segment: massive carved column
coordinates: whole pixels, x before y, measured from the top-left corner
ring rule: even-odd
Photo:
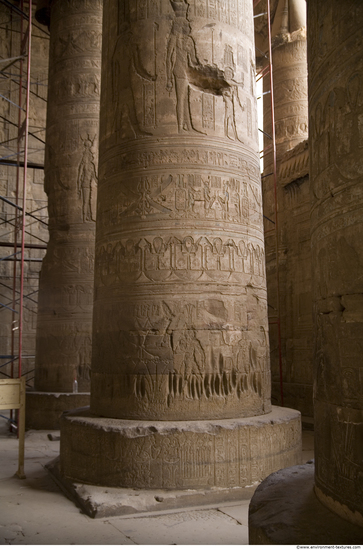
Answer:
[[[306,0],[279,0],[272,26],[272,48],[277,174],[277,184],[278,250],[276,250],[275,217],[275,201],[274,178],[267,175],[272,173],[274,169],[271,148],[264,158],[263,200],[265,219],[266,264],[269,313],[271,322],[270,329],[272,387],[272,403],[280,402],[279,343],[276,318],[279,314],[281,326],[281,354],[282,358],[284,405],[298,407],[307,415],[312,416],[312,373],[310,353],[311,347],[311,321],[308,329],[301,302],[308,300],[310,283],[301,267],[306,262],[306,254],[301,261],[299,257],[304,245],[305,235],[309,235],[309,204],[303,214],[294,207],[295,198],[298,194],[297,204],[300,209],[302,200],[301,187],[302,180],[292,189],[287,187],[285,175],[280,169],[284,155],[308,137],[307,57],[306,48]],[[264,96],[264,128],[268,135],[272,136],[271,115],[271,97],[269,93]],[[290,168],[299,176],[298,158],[294,158],[290,163]],[[270,74],[264,78],[264,91],[270,91]],[[265,148],[272,145],[271,139],[265,137]],[[299,269],[299,281],[295,275],[295,269]],[[280,291],[278,299],[277,277]],[[310,194],[307,188],[306,197]],[[278,253],[278,265],[276,259]]]
[[[28,396],[28,427],[53,428],[61,410],[89,404],[90,376],[93,293],[94,251],[96,209],[101,53],[102,0],[54,0],[51,5],[49,80],[45,172],[45,187],[49,203],[49,242],[41,273],[37,330],[35,382],[35,391]],[[77,380],[79,394],[72,394],[74,381]]]
[[[299,449],[299,415],[293,411],[271,413],[269,360],[261,197],[257,140],[252,3],[243,0],[215,1],[153,0],[138,2],[123,0],[105,0],[104,8],[99,194],[98,199],[91,404],[91,414],[68,415],[63,419],[61,442],[61,470],[65,476],[95,484],[170,488],[245,485],[278,464],[296,460]],[[264,442],[272,455],[266,460]]]
[[[315,352],[315,450],[316,456],[315,489],[318,496],[326,506],[346,518],[363,526],[363,362],[362,358],[363,292],[362,272],[363,258],[362,236],[363,232],[363,62],[361,52],[363,17],[363,5],[359,0],[351,1],[348,6],[338,0],[308,1],[308,19],[309,99],[312,203],[312,246],[316,343]]]

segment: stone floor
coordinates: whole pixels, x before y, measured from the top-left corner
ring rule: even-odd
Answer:
[[[9,433],[6,420],[0,415],[0,544],[55,545],[81,544],[156,545],[176,544],[181,545],[217,545],[248,544],[248,512],[249,500],[227,503],[220,506],[207,505],[161,513],[140,516],[100,519],[92,519],[81,513],[75,505],[65,497],[43,466],[59,454],[59,441],[49,441],[48,433],[56,437],[60,433],[53,431],[30,431],[26,433],[25,448],[25,466],[26,480],[21,480],[14,476],[17,469],[18,443],[16,437]],[[303,431],[303,464],[313,457],[313,431]],[[0,411],[6,417],[8,412]]]

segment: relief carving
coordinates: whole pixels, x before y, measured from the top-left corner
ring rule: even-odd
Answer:
[[[96,160],[92,148],[96,139],[96,135],[92,141],[88,135],[86,139],[81,138],[83,142],[84,148],[83,154],[78,169],[77,189],[79,198],[82,198],[82,213],[83,221],[95,221],[95,199],[93,195],[95,194],[98,181],[96,166]]]
[[[177,121],[179,133],[197,131],[193,126],[190,109],[190,92],[189,87],[190,83],[189,72],[189,68],[197,68],[200,64],[197,55],[195,43],[191,35],[191,27],[187,17],[187,13],[189,6],[184,0],[174,1],[170,0],[176,16],[171,31],[168,42],[166,58],[166,64],[167,82],[166,89],[171,92],[175,85]]]
[[[100,54],[102,37],[101,33],[95,30],[89,29],[91,30],[73,31],[69,31],[65,37],[59,35],[57,41],[55,41],[55,54],[58,60],[59,59],[66,56],[71,57],[84,52],[94,52]]]
[[[143,65],[140,54],[140,50],[133,33],[131,27],[128,26],[120,35],[117,40],[112,58],[112,81],[113,99],[115,106],[115,125],[114,129],[119,132],[122,138],[129,137],[134,137],[134,138],[153,135],[141,128],[137,115],[136,100],[134,90],[134,86],[136,86],[135,77],[141,78],[144,82],[149,83],[152,87],[151,96],[154,96],[154,83],[157,77],[156,73],[151,75]],[[146,85],[146,96],[150,93]]]
[[[261,205],[261,193],[259,189],[251,184],[233,177],[227,179],[217,176],[202,174],[183,174],[171,175],[167,177],[153,176],[152,178],[142,177],[137,184],[137,193],[134,184],[125,188],[119,196],[118,200],[114,201],[107,219],[111,218],[111,224],[119,224],[123,218],[138,216],[142,219],[152,218],[164,216],[169,219],[176,219],[195,218],[209,220],[222,220],[249,225],[260,223]]]
[[[328,193],[345,184],[346,180],[353,181],[360,177],[363,171],[360,163],[354,163],[353,159],[361,151],[363,140],[363,126],[360,122],[362,109],[362,103],[359,99],[362,79],[361,73],[354,72],[347,80],[345,87],[336,87],[328,95],[323,103],[319,102],[314,109],[314,116],[312,122],[312,134],[315,144],[313,158],[313,165],[317,175],[313,182],[313,189],[316,200],[320,200]],[[340,138],[346,127],[350,128],[349,136],[344,139]]]
[[[225,113],[224,126],[225,136],[232,140],[236,140],[241,141],[238,136],[236,125],[236,111],[238,106],[243,112],[245,109],[245,105],[242,105],[238,93],[238,86],[243,86],[243,83],[239,83],[234,80],[234,72],[232,68],[228,67],[224,72],[226,81],[230,87],[223,91],[222,95],[225,107]]]
[[[139,241],[130,239],[113,244],[109,243],[106,248],[102,246],[98,254],[97,281],[103,283],[106,287],[118,281],[153,282],[157,283],[161,281],[172,283],[179,279],[184,280],[205,281],[204,274],[208,276],[208,280],[217,282],[223,280],[240,281],[238,274],[249,274],[264,278],[264,252],[262,246],[256,243],[240,240],[236,242],[232,239],[223,240],[219,237],[212,239],[205,237],[194,238],[187,235],[183,240],[173,237],[166,239],[159,237],[151,239],[144,238]]]

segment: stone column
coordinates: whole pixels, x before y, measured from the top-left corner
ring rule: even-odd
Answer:
[[[261,196],[257,139],[252,3],[244,0],[213,1],[151,0],[141,2],[106,0],[104,6],[99,195],[98,200],[91,405],[91,413],[64,416],[61,429],[61,470],[64,476],[89,483],[122,486],[177,488],[246,485],[267,469],[296,459],[299,451],[299,415],[294,411],[282,412],[271,430],[270,380]]]
[[[51,4],[49,78],[45,170],[45,189],[48,196],[49,214],[49,242],[41,273],[38,310],[35,377],[35,392],[29,393],[27,418],[29,428],[55,428],[62,410],[89,404],[92,323],[94,256],[97,182],[101,52],[102,20],[102,0],[53,0]],[[73,380],[77,380],[79,394],[73,393]]]
[[[292,206],[283,183],[283,175],[280,171],[281,162],[285,154],[308,138],[307,56],[306,33],[306,0],[279,0],[272,25],[272,51],[277,172],[278,267],[276,263],[275,205],[274,177],[266,175],[273,173],[273,156],[271,149],[264,157],[263,193],[267,281],[269,312],[271,322],[270,330],[272,387],[272,402],[280,402],[279,341],[276,321],[279,314],[281,326],[281,349],[284,385],[284,405],[298,404],[298,400],[292,393],[306,390],[306,381],[312,387],[311,369],[306,368],[305,358],[311,346],[303,344],[308,340],[305,330],[302,335],[298,323],[293,321],[300,316],[291,314],[299,309],[297,302],[291,303],[291,265],[293,248],[301,246],[290,240],[297,223],[301,223],[301,217],[292,221]],[[271,118],[271,97],[269,93],[264,96],[264,129],[271,137],[272,133]],[[300,364],[298,356],[292,361],[291,342],[297,342],[303,356]],[[305,412],[312,409],[312,393],[304,396],[305,400],[310,402],[310,408],[306,403]],[[270,74],[264,78],[264,91],[270,91]],[[265,138],[264,143],[266,148],[272,145],[271,138]],[[279,280],[280,296],[279,300],[277,293],[277,276]],[[309,233],[308,220],[306,220],[304,233]],[[303,372],[294,371],[293,363],[299,363],[298,370]]]
[[[337,0],[310,0],[308,4],[308,34],[310,143],[312,203],[311,219],[314,296],[314,315],[316,342],[314,357],[315,399],[315,490],[319,499],[336,513],[363,526],[363,361],[362,357],[363,293],[362,267],[363,263],[363,98],[363,61],[361,53],[363,16],[363,4],[358,0],[350,2],[349,6]]]

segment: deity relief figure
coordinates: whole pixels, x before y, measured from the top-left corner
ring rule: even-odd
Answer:
[[[125,131],[125,124],[127,122],[133,133],[135,138],[153,135],[141,129],[137,116],[135,103],[135,99],[132,81],[135,75],[149,82],[155,82],[156,76],[149,73],[144,66],[141,59],[139,47],[137,43],[131,29],[127,28],[125,32],[119,36],[115,48],[112,60],[113,96],[116,112],[115,120],[116,130],[120,130]]]
[[[178,16],[175,20],[172,27],[169,39],[167,50],[166,68],[167,72],[167,89],[170,93],[174,86],[173,81],[174,79],[177,104],[176,108],[177,112],[178,128],[178,132],[182,133],[186,131],[197,131],[193,127],[190,110],[189,97],[189,84],[188,67],[199,67],[194,39],[190,36],[191,28],[187,18]],[[188,6],[182,2],[173,2],[173,4],[181,4],[181,13],[186,15]]]
[[[84,145],[84,149],[81,161],[78,170],[77,189],[79,198],[82,198],[82,203],[83,221],[95,221],[95,216],[92,210],[92,202],[93,198],[92,193],[92,183],[97,186],[98,179],[96,170],[95,157],[92,149],[95,139],[91,140],[88,135],[87,139],[83,140]]]

